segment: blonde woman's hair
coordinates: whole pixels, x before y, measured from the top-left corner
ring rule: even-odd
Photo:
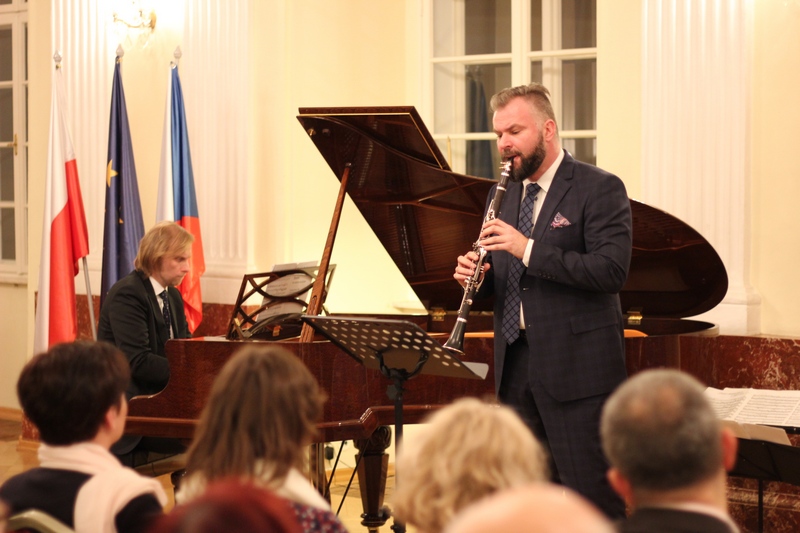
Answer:
[[[178,255],[188,251],[194,240],[194,236],[175,222],[166,221],[157,224],[148,231],[140,242],[137,255],[134,261],[134,267],[149,276],[158,269],[161,262],[165,257]]]
[[[433,415],[414,438],[403,441],[397,460],[397,472],[401,480],[393,500],[394,513],[400,519],[427,533],[439,533],[460,509],[499,490],[545,480],[547,476],[547,459],[543,448],[517,414],[510,408],[472,398],[465,398],[456,401]]]
[[[187,474],[200,474],[207,483],[227,477],[257,479],[261,483],[281,482],[292,467],[303,467],[303,447],[310,444],[316,432],[316,424],[321,416],[325,396],[314,377],[299,358],[284,348],[269,346],[248,346],[238,351],[225,365],[213,384],[208,402],[201,415],[194,441],[188,450]]]

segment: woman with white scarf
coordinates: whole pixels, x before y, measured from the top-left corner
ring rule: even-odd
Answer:
[[[82,341],[56,345],[47,352],[36,356],[25,366],[18,381],[17,390],[20,403],[26,416],[38,428],[42,442],[38,452],[39,466],[11,478],[0,489],[0,498],[8,503],[13,515],[29,509],[39,509],[79,533],[137,533],[145,530],[152,518],[161,514],[167,498],[160,483],[121,465],[108,450],[124,433],[127,405],[124,393],[130,378],[130,368],[123,354],[110,344]]]

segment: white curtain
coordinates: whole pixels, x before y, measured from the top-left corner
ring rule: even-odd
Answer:
[[[668,211],[696,229],[713,245],[725,263],[729,278],[729,290],[723,304],[705,317],[719,324],[722,333],[751,334],[760,332],[759,297],[749,284],[750,226],[749,114],[750,110],[750,51],[752,47],[752,14],[748,0],[645,0],[643,14],[643,159],[642,182],[643,201]]]

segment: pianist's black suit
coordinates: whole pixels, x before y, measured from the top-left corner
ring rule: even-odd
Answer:
[[[129,398],[139,395],[155,394],[165,387],[169,378],[169,367],[165,352],[165,344],[170,337],[155,292],[148,276],[140,271],[134,271],[113,285],[106,297],[101,310],[98,331],[98,339],[115,345],[126,355],[131,367],[131,382],[125,395]],[[175,287],[168,287],[168,294],[174,338],[190,338],[181,295]],[[139,442],[139,438],[124,437],[112,450],[117,454],[127,453]]]

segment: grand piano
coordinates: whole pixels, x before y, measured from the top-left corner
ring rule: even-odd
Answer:
[[[339,180],[349,171],[346,191],[430,313],[404,317],[432,332],[440,332],[444,343],[462,298],[462,289],[451,279],[456,257],[470,249],[480,229],[486,197],[494,181],[453,173],[413,106],[364,108],[301,108],[297,119]],[[698,233],[668,214],[631,200],[635,227],[632,272],[623,301],[626,310],[631,309],[631,328],[663,338],[712,328],[712,324],[679,320],[713,307],[723,298],[728,285],[724,266],[714,250]],[[309,367],[329,396],[319,428],[319,442],[353,440],[365,458],[358,470],[365,514],[363,524],[372,530],[382,525],[388,516],[381,510],[390,435],[386,427],[394,421],[394,404],[385,391],[389,382],[380,374],[364,367],[327,341],[300,342],[290,339],[276,342],[295,353]],[[190,439],[215,375],[243,341],[217,337],[169,341],[166,350],[172,374],[166,389],[155,395],[130,400],[127,433]],[[493,396],[493,338],[485,333],[473,336],[470,331],[491,331],[491,300],[474,304],[464,345],[465,361],[488,363],[491,371],[485,380],[466,380],[420,375],[406,383],[403,421],[413,423],[441,405],[463,396]],[[669,342],[652,346],[662,360],[674,361]],[[666,289],[669,303],[662,307],[653,304],[659,289]],[[675,255],[688,263],[674,265]]]

